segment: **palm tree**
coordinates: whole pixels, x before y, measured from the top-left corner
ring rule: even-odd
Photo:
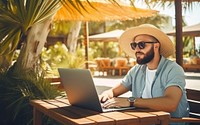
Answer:
[[[11,64],[12,58],[15,50],[19,43],[23,43],[19,57],[17,60],[14,70],[20,70],[29,69],[33,68],[37,61],[38,57],[38,56],[41,52],[42,48],[43,47],[50,28],[51,19],[52,17],[57,11],[61,6],[62,5],[59,5],[60,0],[40,0],[36,1],[28,0],[9,0],[7,1],[1,1],[0,4],[0,33],[1,31],[0,37],[1,41],[0,46],[0,58],[2,61],[0,65],[0,68],[8,68]]]
[[[37,65],[38,59],[44,46],[51,24],[52,19],[55,14],[62,5],[67,6],[73,7],[79,11],[80,7],[86,9],[79,0],[75,1],[57,0],[40,0],[36,1],[30,0],[5,0],[0,2],[0,33],[1,31],[0,38],[0,69],[7,69],[11,66],[14,52],[19,44],[22,43],[22,47],[20,48],[20,52],[19,56],[12,69],[13,73],[17,71],[30,70],[34,70]],[[112,4],[114,0],[110,0]]]
[[[37,63],[38,56],[41,52],[42,48],[44,45],[48,32],[52,17],[57,11],[61,7],[59,0],[40,0],[36,1],[32,0],[2,0],[0,3],[0,67],[0,105],[1,109],[0,118],[0,124],[20,124],[22,125],[28,123],[24,121],[29,121],[31,117],[31,106],[29,106],[29,100],[39,98],[54,98],[59,95],[59,91],[52,87],[48,81],[44,80],[44,75],[40,72],[32,72],[26,73],[27,69],[32,70]],[[23,43],[19,57],[17,61],[13,67],[9,68],[12,64],[13,55],[19,43]]]

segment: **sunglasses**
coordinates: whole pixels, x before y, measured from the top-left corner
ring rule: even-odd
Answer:
[[[138,45],[139,50],[140,49],[144,49],[147,43],[151,44],[158,43],[156,42],[148,42],[142,41],[138,43],[133,42],[131,43],[130,44],[131,47],[134,51]]]

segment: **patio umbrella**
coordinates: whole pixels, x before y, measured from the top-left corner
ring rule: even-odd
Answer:
[[[99,1],[95,0],[92,0],[89,2],[85,0],[83,1],[81,1],[81,5],[74,2],[74,6],[72,6],[67,0],[66,3],[67,7],[63,6],[56,14],[54,18],[56,20],[76,21],[83,21],[85,22],[85,26],[84,30],[85,32],[84,36],[85,40],[85,53],[86,61],[88,61],[88,26],[87,21],[99,21],[118,20],[128,20],[145,17],[149,17],[154,15],[157,14],[158,11],[146,9],[142,9],[120,3],[119,2],[117,3],[104,0]],[[88,68],[88,66],[86,63],[86,68]]]
[[[200,35],[200,23],[197,24],[189,26],[186,26],[182,28],[182,36],[189,36],[193,37],[193,43],[194,41],[193,45],[194,51],[195,49],[195,45],[196,47],[195,42],[195,37],[199,37]],[[166,34],[172,36],[176,36],[176,31],[174,30],[172,31],[166,32]],[[194,54],[196,54],[195,52]]]
[[[189,26],[186,26],[182,28],[182,35],[185,36],[195,36],[193,37],[198,36],[200,36],[200,23],[197,24]],[[165,33],[168,35],[175,36],[176,35],[176,31],[175,30]]]
[[[118,41],[119,37],[121,36],[124,31],[125,30],[115,30],[107,32],[94,35],[89,36],[89,40],[92,41],[100,41],[105,42],[114,41]]]

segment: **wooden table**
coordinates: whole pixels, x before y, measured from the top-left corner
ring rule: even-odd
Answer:
[[[168,113],[161,111],[153,111],[141,109],[120,111],[114,112],[100,113],[93,111],[73,106],[70,106],[68,100],[66,99],[56,99],[52,100],[32,100],[31,103],[34,109],[33,114],[34,112],[34,122],[33,120],[34,125],[41,125],[42,121],[41,118],[42,114],[44,114],[61,123],[65,125],[92,125],[96,124],[101,125],[142,125],[155,124],[168,125],[170,117],[169,113]]]

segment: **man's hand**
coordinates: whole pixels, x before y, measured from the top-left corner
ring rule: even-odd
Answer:
[[[119,98],[112,98],[106,101],[103,105],[104,108],[113,108],[126,107],[130,107],[130,103],[127,98],[117,97]]]
[[[110,99],[114,97],[117,97],[122,94],[128,91],[128,89],[124,87],[120,82],[119,84],[114,87],[111,89],[105,91],[100,95],[99,96],[100,103],[101,102],[103,103]]]
[[[113,94],[112,90],[106,90],[108,91],[104,91],[100,96],[99,94],[99,99],[101,103],[103,103],[112,98],[113,98]]]

